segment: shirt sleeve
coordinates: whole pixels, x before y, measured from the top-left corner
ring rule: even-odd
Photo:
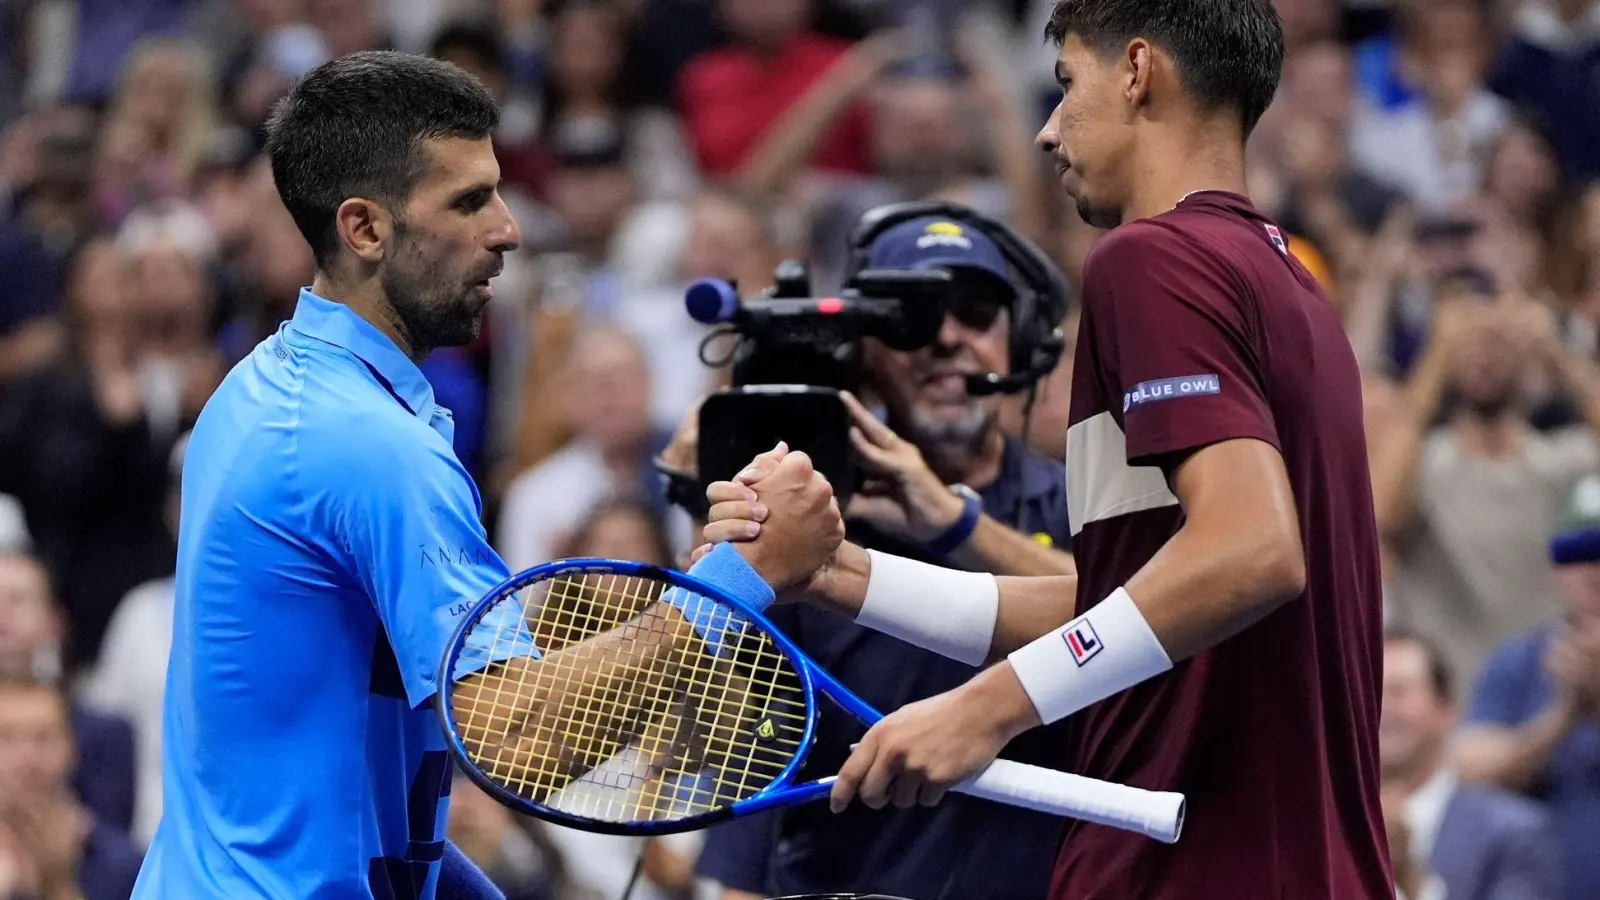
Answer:
[[[437,679],[451,637],[477,602],[510,576],[507,567],[488,542],[481,520],[478,494],[470,478],[444,440],[401,434],[390,440],[345,442],[346,449],[325,448],[330,458],[319,469],[338,481],[327,486],[327,531],[336,551],[373,603],[394,654],[408,702],[418,708],[437,692]],[[501,639],[493,654],[471,645],[462,653],[466,671],[458,665],[455,677],[483,667],[489,661],[532,652],[531,638],[522,627],[509,642]],[[520,618],[520,602],[515,599],[490,614]]]
[[[1094,316],[1110,334],[1099,334],[1107,389],[1122,391],[1121,411],[1130,465],[1159,463],[1163,457],[1233,438],[1255,438],[1280,446],[1267,398],[1244,279],[1189,238],[1156,223],[1135,223],[1102,240],[1086,273],[1085,295],[1103,303]]]

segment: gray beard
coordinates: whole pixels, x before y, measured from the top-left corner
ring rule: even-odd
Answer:
[[[915,406],[910,410],[910,420],[907,425],[907,437],[927,454],[947,459],[961,457],[978,451],[993,425],[997,413],[986,405],[975,403],[968,406],[962,416],[953,420],[933,420]]]

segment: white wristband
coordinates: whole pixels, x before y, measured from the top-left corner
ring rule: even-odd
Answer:
[[[864,626],[969,665],[981,665],[989,654],[998,612],[998,585],[993,575],[949,569],[870,550],[871,566],[865,598],[855,621]]]
[[[1121,587],[1087,613],[1009,654],[1011,666],[1044,723],[1049,724],[1170,669],[1173,664],[1129,594]]]

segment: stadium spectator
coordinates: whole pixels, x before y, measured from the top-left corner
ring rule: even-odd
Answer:
[[[685,293],[689,284],[701,278],[717,278],[735,283],[746,296],[760,293],[770,285],[778,262],[772,210],[766,205],[734,190],[710,187],[702,191],[690,208],[691,231],[677,266],[676,278],[667,287],[624,294],[615,320],[633,333],[646,351],[653,386],[651,416],[657,424],[673,424],[721,377],[701,361],[700,347],[710,330],[685,314]]]
[[[148,36],[175,34],[181,29],[188,0],[85,0],[79,4],[70,22],[72,33],[63,61],[69,68],[62,74],[64,78],[63,93],[73,101],[95,104],[104,102],[115,90],[123,71],[122,64],[135,54],[140,40]]]
[[[75,259],[66,301],[67,345],[52,361],[10,390],[0,404],[0,491],[19,498],[37,551],[55,577],[57,595],[71,623],[66,645],[67,668],[93,663],[106,624],[117,602],[134,586],[171,571],[173,546],[161,520],[167,478],[166,464],[176,433],[163,440],[161,426],[175,392],[181,396],[185,384],[168,370],[147,366],[155,360],[144,338],[146,316],[134,306],[137,287],[129,283],[129,264],[115,242],[105,238],[88,243]]]
[[[1589,0],[1532,0],[1518,5],[1514,33],[1500,52],[1489,84],[1516,106],[1531,108],[1550,125],[1552,139],[1566,174],[1577,180],[1600,178],[1600,76],[1600,6]]]
[[[36,680],[43,684],[62,684],[62,646],[69,625],[53,597],[50,576],[39,560],[23,552],[0,553],[0,677]],[[125,831],[131,824],[138,790],[135,775],[136,750],[134,734],[125,719],[95,711],[77,700],[68,700],[68,709],[79,752],[69,770],[72,788],[82,803],[108,825]]]
[[[1010,222],[1026,237],[1041,237],[1044,210],[1037,190],[1038,159],[1029,139],[1034,125],[1008,71],[1005,44],[973,23],[955,37],[956,58],[916,56],[922,48],[898,32],[886,32],[855,45],[849,56],[773,127],[738,172],[738,184],[760,196],[786,200],[800,207],[810,226],[808,253],[816,288],[835,291],[849,262],[848,231],[864,212],[881,204],[909,200],[946,199]],[[807,165],[819,142],[859,100],[871,105],[871,171],[841,173]]]
[[[809,29],[812,0],[718,0],[717,9],[733,43],[697,57],[680,71],[676,106],[684,118],[700,169],[713,177],[727,176],[739,170],[774,125],[790,111],[818,103],[820,97],[834,93],[834,83],[859,78],[853,67],[859,64],[848,43]],[[855,104],[817,146],[810,162],[821,169],[862,173],[870,171],[868,139],[869,116],[865,108]]]
[[[140,42],[129,55],[108,110],[105,127],[107,175],[98,186],[98,211],[104,223],[115,226],[131,210],[146,202],[187,197],[201,160],[214,138],[218,116],[214,81],[205,58],[193,42],[163,38],[148,38]]]
[[[560,389],[552,395],[564,403],[575,437],[565,447],[540,464],[518,475],[508,488],[497,532],[497,549],[513,571],[550,561],[564,536],[582,520],[594,506],[616,493],[646,492],[656,509],[665,512],[665,500],[649,461],[667,443],[668,435],[650,423],[649,410],[651,388],[642,348],[632,335],[617,326],[602,326],[576,335],[562,370]],[[683,528],[673,541],[680,550],[690,538]]]
[[[668,271],[653,285],[620,283],[603,268],[586,272],[581,255],[549,253],[540,265],[541,291],[536,310],[526,314],[528,343],[504,355],[529,358],[515,378],[516,391],[505,391],[517,404],[507,412],[514,429],[498,480],[505,480],[548,458],[572,438],[572,423],[555,396],[567,382],[561,374],[573,333],[587,324],[608,323],[632,332],[645,352],[652,386],[650,416],[656,426],[669,427],[702,395],[715,376],[700,360],[699,347],[708,330],[688,317],[684,307],[685,288],[702,276],[734,280],[747,295],[769,286],[777,262],[772,215],[766,206],[740,192],[708,186],[687,209],[687,241],[671,241],[678,253]],[[657,226],[649,225],[635,230],[641,238]],[[625,244],[643,243],[630,237]],[[664,214],[658,224],[668,224]]]
[[[1252,169],[1252,189],[1265,209],[1271,209],[1280,225],[1291,234],[1304,236],[1335,258],[1358,262],[1364,255],[1363,239],[1377,231],[1401,195],[1358,167],[1344,150],[1342,136],[1348,133],[1355,104],[1351,64],[1344,48],[1328,40],[1305,45],[1286,60],[1280,99],[1265,115],[1252,149],[1268,160]]]
[[[1424,210],[1443,211],[1472,196],[1481,183],[1488,147],[1511,118],[1508,104],[1483,86],[1490,53],[1488,25],[1478,0],[1429,0],[1412,5],[1404,27],[1410,32],[1400,58],[1407,81],[1418,85],[1418,99],[1391,109],[1364,108],[1352,124],[1350,136],[1352,157],[1369,173],[1404,192]]]
[[[648,104],[634,92],[635,82],[626,77],[624,66],[628,37],[619,5],[603,0],[571,0],[560,5],[552,15],[548,77],[544,80],[540,112],[545,139],[557,145],[572,141],[572,136],[615,129],[626,135],[627,161],[642,196],[649,199],[687,200],[694,195],[699,176],[687,138],[676,116],[668,109]]]
[[[65,699],[57,689],[37,680],[8,676],[0,679],[0,884],[9,896],[26,896],[49,900],[126,900],[138,875],[141,853],[122,832],[76,801],[68,787],[68,774],[79,755]]]
[[[1521,284],[1540,291],[1561,287],[1570,290],[1570,285],[1561,283],[1564,274],[1556,271],[1563,230],[1570,230],[1578,196],[1565,177],[1549,137],[1534,120],[1518,115],[1508,124],[1491,147],[1487,158],[1483,188],[1484,197],[1498,206],[1507,219],[1507,237],[1516,242],[1505,252],[1513,254]]]
[[[1382,533],[1395,553],[1390,612],[1394,619],[1438,640],[1453,668],[1472,673],[1504,635],[1519,632],[1553,615],[1558,605],[1542,538],[1573,483],[1600,464],[1600,377],[1592,360],[1568,353],[1560,344],[1549,309],[1514,294],[1484,297],[1482,279],[1467,274],[1443,283],[1433,332],[1404,391],[1404,414],[1394,420],[1372,460],[1376,512]],[[1530,427],[1524,384],[1537,373],[1548,373],[1572,396],[1586,423],[1546,433]]]
[[[1600,834],[1600,735],[1600,477],[1589,476],[1574,489],[1549,548],[1559,585],[1560,609],[1546,621],[1509,638],[1494,652],[1477,679],[1456,751],[1461,775],[1530,794],[1544,803],[1558,832],[1568,899],[1600,896],[1600,854],[1595,854],[1595,837]]]
[[[65,286],[69,254],[93,226],[90,200],[91,160],[96,125],[93,115],[83,109],[55,108],[35,111],[6,129],[0,161],[0,195],[9,195],[0,206],[0,280],[7,288],[0,296],[0,385],[4,385],[37,368],[58,351],[63,337],[57,315]]]
[[[1415,868],[1424,887],[1406,894],[1413,900],[1433,898],[1514,897],[1530,900],[1562,900],[1564,894],[1558,849],[1544,811],[1538,804],[1501,789],[1462,782],[1445,755],[1456,718],[1455,678],[1439,651],[1423,637],[1402,630],[1390,632],[1385,641],[1383,706],[1379,748],[1386,803],[1396,803],[1408,834],[1409,865]]]

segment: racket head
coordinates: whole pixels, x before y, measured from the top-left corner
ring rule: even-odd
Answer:
[[[604,558],[574,558],[554,561],[512,575],[473,604],[452,636],[438,678],[437,708],[447,745],[459,766],[480,789],[512,810],[583,831],[628,835],[668,834],[699,829],[738,814],[735,805],[791,784],[816,737],[816,690],[811,667],[798,647],[766,618],[715,586],[678,571],[654,565]],[[510,771],[474,751],[461,723],[454,692],[458,681],[487,671],[479,694],[533,688],[528,682],[488,684],[495,676],[487,668],[525,655],[539,637],[543,663],[554,653],[595,638],[645,641],[654,635],[630,628],[642,611],[660,605],[659,595],[677,588],[721,604],[741,628],[728,653],[718,656],[707,651],[680,667],[679,689],[641,704],[658,709],[680,701],[695,708],[692,722],[679,713],[668,731],[712,731],[708,742],[727,747],[703,752],[697,769],[686,754],[661,762],[660,755],[677,753],[677,741],[640,748],[629,744],[607,758],[608,764],[631,750],[657,759],[646,767],[680,779],[669,798],[653,787],[654,797],[629,810],[625,802],[607,798],[604,808],[582,796],[574,803],[559,796],[583,784],[585,775],[550,791],[541,791],[547,772]],[[588,774],[600,773],[599,790],[643,791],[652,777],[630,784],[638,770],[602,772],[603,763]],[[578,743],[594,740],[587,716],[581,721],[542,722]],[[701,779],[701,787],[686,800],[681,791],[693,775]],[[751,726],[731,733],[722,719],[731,710],[736,722]],[[742,758],[749,758],[736,785],[729,776]],[[714,779],[710,798],[705,797],[705,777]],[[709,726],[703,712],[714,705]]]

